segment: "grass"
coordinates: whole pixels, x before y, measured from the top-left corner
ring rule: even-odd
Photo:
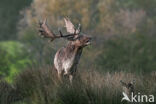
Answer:
[[[1,95],[0,96],[0,104],[121,104],[122,92],[122,87],[120,83],[120,80],[127,82],[134,80],[136,81],[135,88],[136,92],[139,92],[143,94],[152,94],[156,95],[156,72],[153,72],[146,75],[123,72],[117,72],[111,73],[107,72],[103,73],[92,70],[87,71],[87,70],[80,71],[78,72],[76,77],[74,80],[72,86],[71,83],[70,85],[68,80],[64,80],[64,82],[60,83],[57,78],[57,74],[54,70],[49,67],[43,67],[45,68],[33,69],[28,69],[19,74],[15,79],[13,84],[9,84],[4,81],[1,81],[0,86],[0,91]]]

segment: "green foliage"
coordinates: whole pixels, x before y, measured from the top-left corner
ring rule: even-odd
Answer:
[[[104,43],[103,50],[97,59],[99,64],[103,70],[116,71],[122,70],[136,72],[150,72],[154,70],[155,70],[156,65],[155,60],[156,62],[156,48],[154,48],[156,43],[155,37],[154,36],[150,36],[137,34],[132,34],[134,35],[124,36],[120,36],[114,37],[105,41]]]
[[[0,42],[0,56],[1,54],[0,59],[0,75],[6,78],[7,81],[12,81],[14,75],[15,75],[23,69],[27,67],[27,66],[31,64],[31,61],[29,57],[28,50],[27,51],[23,44],[20,43],[15,41],[3,41],[5,42]]]

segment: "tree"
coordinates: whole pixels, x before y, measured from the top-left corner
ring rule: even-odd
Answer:
[[[15,39],[17,38],[16,31],[17,33],[16,26],[18,21],[20,17],[20,15],[19,11],[29,4],[30,4],[31,0],[0,0],[0,25],[1,23],[0,28],[0,40],[8,40]]]
[[[32,60],[30,60],[29,54],[28,50],[24,47],[24,45],[18,42],[14,41],[6,41],[4,42],[0,42],[0,76],[3,77],[9,81],[12,81],[14,75],[15,75],[22,70],[32,63]]]

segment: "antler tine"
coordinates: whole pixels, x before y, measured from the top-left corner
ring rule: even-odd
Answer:
[[[65,25],[67,32],[74,35],[76,32],[75,26],[73,24],[68,17],[66,17],[64,18],[65,24]]]
[[[81,31],[81,24],[79,22],[77,30],[78,31],[78,35]]]
[[[59,30],[60,36],[60,37],[64,37],[61,31],[62,30]]]
[[[55,38],[58,38],[62,36],[57,36],[51,31],[46,23],[47,21],[46,17],[43,22],[39,21],[39,27],[40,25],[39,32],[40,32],[42,37],[46,38],[50,38],[52,42]]]
[[[39,22],[39,27],[41,27],[42,23],[40,19]]]
[[[43,24],[46,24],[47,20],[47,18],[45,18],[43,22]]]
[[[47,21],[46,17],[43,21],[44,22],[39,21],[39,31],[42,37],[46,38],[50,38],[51,40],[52,41],[57,38],[64,38],[68,39],[69,38],[73,38],[74,35],[77,34],[78,31],[75,29],[73,34],[72,31],[70,34],[64,35],[62,34],[61,30],[57,30],[59,31],[59,34],[57,35],[52,32],[49,28],[46,22],[47,22]],[[66,25],[70,30],[70,25],[72,28],[73,29],[74,29],[73,25],[70,20],[66,19],[65,18]]]

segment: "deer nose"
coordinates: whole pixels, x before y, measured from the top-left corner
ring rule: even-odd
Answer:
[[[92,41],[92,37],[89,37],[89,41]]]
[[[91,39],[93,38],[89,37],[88,37],[87,41],[87,45],[90,45],[91,43]]]

